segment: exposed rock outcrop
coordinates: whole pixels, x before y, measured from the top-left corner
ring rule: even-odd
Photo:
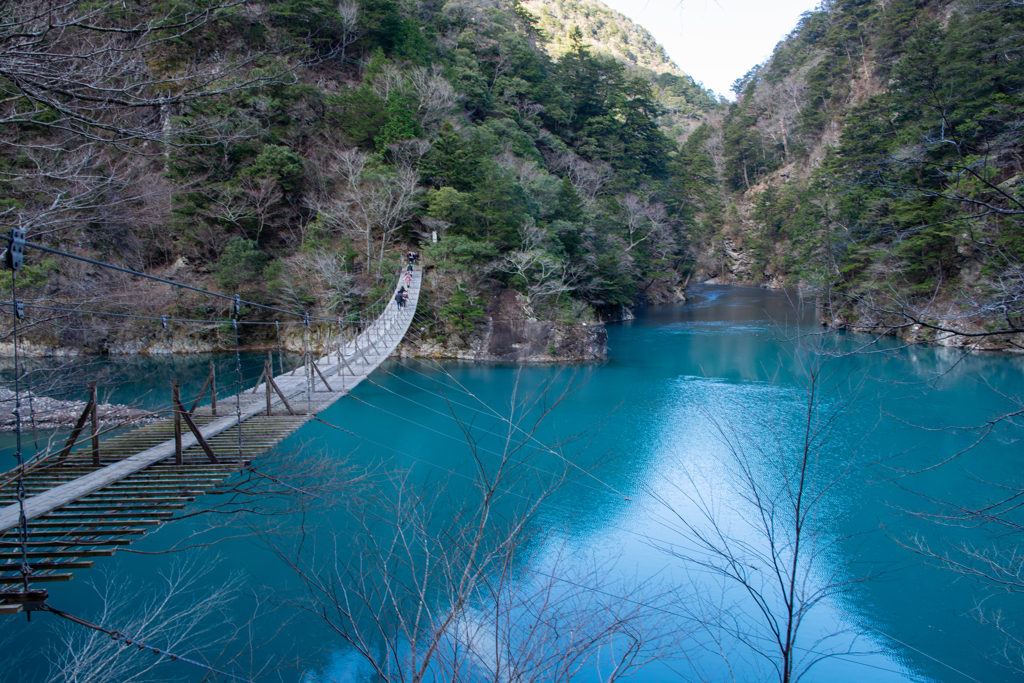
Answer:
[[[607,332],[602,324],[582,323],[567,323],[533,318],[520,293],[507,288],[496,293],[487,306],[487,322],[477,325],[472,334],[437,337],[420,341],[410,337],[399,347],[398,356],[410,356],[481,361],[531,363],[582,362],[604,359],[607,352]]]

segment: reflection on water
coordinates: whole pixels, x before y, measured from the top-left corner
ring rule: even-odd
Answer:
[[[977,433],[966,430],[923,431],[920,427],[973,426],[1009,409],[1024,390],[1024,359],[996,354],[966,355],[949,349],[901,348],[894,340],[881,340],[862,353],[831,360],[832,378],[856,378],[861,399],[858,410],[843,414],[823,451],[822,467],[835,469],[855,456],[859,465],[836,490],[819,520],[841,543],[830,548],[822,572],[841,567],[849,579],[877,575],[824,602],[804,624],[803,655],[814,648],[816,636],[839,631],[860,654],[831,658],[815,666],[804,681],[1009,681],[1015,678],[990,658],[1001,647],[997,634],[970,614],[977,604],[1019,615],[1012,603],[925,561],[906,546],[916,534],[934,544],[984,541],[971,530],[936,526],[913,516],[931,496],[976,503],[993,495],[986,481],[1017,481],[1020,466],[1019,429],[1001,424],[986,441],[948,465],[909,477],[905,473],[933,465],[972,443]],[[710,590],[714,582],[655,546],[685,542],[665,505],[685,516],[696,514],[684,491],[695,484],[716,503],[726,523],[739,530],[750,509],[734,492],[734,473],[716,425],[731,425],[767,443],[774,438],[786,448],[799,443],[799,433],[762,431],[769,415],[781,425],[802,409],[801,364],[808,356],[796,350],[800,334],[819,333],[812,304],[791,293],[708,286],[692,288],[689,303],[647,309],[634,321],[609,326],[609,358],[606,363],[563,371],[556,384],[587,373],[589,377],[537,434],[546,442],[590,429],[588,440],[566,449],[582,466],[604,462],[591,476],[579,476],[553,500],[538,523],[583,562],[614,559],[621,573],[693,590]],[[298,451],[409,474],[409,481],[428,487],[448,486],[457,497],[458,476],[473,460],[462,431],[468,424],[480,455],[499,448],[504,422],[478,405],[502,412],[517,381],[522,392],[549,379],[558,369],[451,362],[443,365],[446,375],[427,362],[408,360],[389,363],[349,399],[336,404],[277,448],[283,454]],[[285,610],[252,625],[255,639],[270,642],[257,654],[284,680],[354,680],[363,669],[349,648],[317,620]],[[257,538],[232,531],[238,537],[200,551],[219,576],[242,575],[245,595],[279,598],[297,593],[294,577]],[[725,642],[728,664],[710,650],[689,650],[692,662],[668,661],[643,669],[642,681],[691,680],[694,666],[710,680],[771,678],[765,664],[734,643]],[[4,653],[38,652],[53,637],[44,618],[0,622]],[[166,382],[159,361],[134,361],[120,370],[139,379],[138,387],[120,386],[112,393],[127,402]],[[98,603],[81,589],[91,571],[78,572],[74,583],[53,586],[54,604],[86,614]],[[169,524],[131,548],[152,551],[172,546],[205,522]],[[137,576],[151,576],[169,560],[162,555],[127,555],[103,564]],[[869,339],[853,334],[828,338],[832,352],[856,348]],[[37,657],[20,664],[21,681],[39,666]],[[682,647],[710,643],[708,633],[696,633]],[[257,601],[246,597],[235,608],[240,619]],[[331,522],[339,531],[352,523],[339,511]],[[542,572],[551,555],[538,551],[534,556]],[[255,374],[263,359],[257,353],[246,367]],[[553,455],[537,466],[555,468],[560,461]],[[731,591],[725,599],[744,606],[743,596]],[[352,552],[344,534],[337,552]],[[292,620],[283,634],[279,627],[285,616]],[[201,675],[167,670],[198,681]],[[281,458],[260,465],[269,472]],[[218,360],[231,372],[232,358]],[[686,604],[666,609],[680,615]],[[205,359],[194,359],[199,374]]]

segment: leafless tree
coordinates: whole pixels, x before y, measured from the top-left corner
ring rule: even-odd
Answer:
[[[416,113],[421,126],[425,131],[433,132],[438,130],[441,123],[449,118],[453,113],[460,99],[460,95],[455,91],[451,84],[443,75],[443,70],[439,65],[435,64],[430,67],[420,67],[413,69],[409,75],[412,90],[417,102]]]
[[[400,66],[392,63],[388,63],[383,66],[380,71],[373,76],[372,88],[374,93],[383,100],[387,100],[393,92],[404,93],[409,89],[410,85],[408,80],[402,72]]]
[[[651,585],[613,582],[605,571],[570,573],[558,562],[539,562],[537,551],[546,540],[538,534],[532,521],[562,484],[582,470],[563,452],[568,443],[546,444],[537,439],[537,429],[578,386],[572,381],[557,389],[550,382],[526,398],[513,391],[510,411],[494,435],[499,450],[488,450],[469,423],[462,423],[469,455],[468,470],[419,487],[403,474],[382,483],[352,515],[351,530],[314,528],[308,519],[301,533],[276,533],[266,538],[306,587],[308,596],[299,606],[319,618],[351,647],[372,674],[385,681],[452,680],[568,681],[594,673],[594,666],[605,665],[603,680],[614,681],[665,655],[678,640],[659,605],[665,591]]]
[[[279,280],[281,288],[277,296],[282,304],[296,308],[307,306],[310,298],[315,302],[310,312],[320,316],[335,316],[343,312],[355,296],[361,293],[355,277],[350,273],[339,255],[329,251],[319,249],[297,255],[286,263],[282,276]]]
[[[115,143],[133,139],[154,140],[165,144],[163,124],[154,126],[151,116],[166,117],[172,108],[209,95],[236,89],[240,85],[256,86],[266,77],[248,81],[244,75],[253,58],[197,69],[191,64],[175,73],[155,73],[146,67],[142,56],[145,52],[173,45],[236,6],[236,1],[199,6],[176,13],[152,15],[147,6],[133,2],[123,7],[127,21],[114,20],[105,6],[86,6],[63,0],[9,3],[0,21],[0,42],[4,47],[0,61],[0,74],[18,96],[5,99],[0,119],[0,126],[29,123],[72,134],[76,139]],[[57,117],[41,117],[45,112],[55,112]]]
[[[520,227],[522,248],[508,253],[495,264],[494,269],[509,275],[520,277],[527,285],[527,305],[535,312],[552,298],[557,298],[575,288],[570,283],[572,270],[570,265],[556,258],[544,250],[541,246],[545,238],[544,231],[530,221]]]
[[[511,150],[506,150],[496,158],[497,163],[504,168],[508,168],[516,173],[519,184],[524,187],[528,187],[531,182],[541,175],[541,170],[535,161],[516,156]]]
[[[615,171],[605,162],[588,162],[572,152],[565,152],[548,155],[547,161],[550,169],[556,172],[565,172],[577,193],[587,201],[593,201],[607,182],[613,177]]]
[[[636,194],[628,193],[619,203],[621,210],[621,215],[626,235],[626,252],[630,251],[642,242],[649,241],[665,242],[657,237],[664,238],[664,229],[667,217],[663,204],[659,203],[652,204],[642,200]]]
[[[160,163],[169,146],[224,140],[224,128],[218,120],[197,118],[183,131],[170,118],[200,99],[292,78],[285,70],[252,70],[257,54],[244,55],[228,64],[215,58],[201,64],[192,54],[181,60],[164,60],[173,67],[154,68],[152,55],[159,51],[170,58],[178,46],[241,3],[231,2],[175,7],[174,12],[160,13],[147,3],[127,2],[115,13],[103,4],[86,6],[63,0],[7,2],[0,15],[0,74],[8,90],[0,106],[0,135],[9,149],[15,149],[32,163],[5,166],[0,178],[27,200],[17,208],[4,209],[0,216],[8,224],[20,223],[36,240],[84,223],[113,208],[134,209],[151,197],[147,184],[132,181],[141,172],[152,173],[149,163]],[[235,125],[233,135],[246,134]]]
[[[411,168],[398,168],[394,172],[370,173],[366,170],[367,154],[357,149],[336,152],[333,166],[341,181],[339,190],[327,207],[327,217],[339,230],[361,246],[367,269],[376,270],[379,277],[387,249],[394,241],[396,233],[412,216],[420,190],[418,186],[418,174]]]
[[[242,188],[243,195],[251,213],[256,219],[256,232],[251,238],[258,243],[269,218],[272,214],[273,207],[279,203],[283,197],[283,193],[276,179],[268,176],[260,177],[243,177]]]
[[[728,474],[724,500],[714,494],[724,486],[685,468],[683,482],[670,481],[671,495],[680,494],[685,505],[673,504],[668,493],[651,492],[673,518],[664,525],[677,538],[654,538],[650,542],[667,554],[722,580],[709,586],[705,606],[692,615],[725,653],[736,643],[747,653],[736,652],[734,664],[749,655],[772,672],[769,677],[782,683],[793,683],[824,658],[853,653],[854,636],[842,627],[809,634],[808,617],[867,577],[859,576],[837,559],[836,547],[849,539],[832,532],[830,505],[847,476],[863,465],[857,443],[837,443],[840,421],[860,406],[861,378],[832,371],[827,343],[818,340],[798,351],[800,395],[786,399],[777,387],[756,406],[743,406],[744,424],[740,425],[719,417],[729,410],[704,401],[700,409],[724,448]],[[734,608],[721,598],[735,591],[744,597]]]
[[[415,172],[421,164],[425,156],[429,153],[431,146],[429,141],[421,139],[411,139],[388,144],[388,150],[394,165],[411,172]]]
[[[760,81],[754,93],[754,101],[760,112],[755,127],[758,131],[772,139],[777,144],[781,144],[784,151],[784,159],[788,161],[790,154],[790,141],[801,110],[805,105],[807,85],[805,74],[814,64],[804,68],[798,73],[788,75],[777,82]]]
[[[347,48],[362,36],[362,32],[359,29],[359,4],[356,2],[349,2],[342,0],[338,5],[337,9],[341,20],[342,36],[340,42],[340,59],[344,60]]]
[[[201,661],[212,655],[221,668],[254,645],[245,638],[236,638],[246,630],[243,624],[233,624],[228,612],[237,595],[238,582],[231,579],[209,586],[216,565],[191,553],[150,579],[156,584],[141,589],[139,580],[130,580],[116,570],[91,584],[100,601],[99,613],[87,615],[89,621],[175,655]],[[65,621],[54,624],[59,645],[46,652],[50,668],[45,683],[123,683],[154,680],[164,673],[169,664],[167,659],[140,648],[126,647],[106,633],[88,629],[79,624]],[[264,617],[269,610],[257,604],[253,618]],[[257,675],[259,671],[247,671],[248,676]],[[183,667],[188,665],[180,663],[171,666]],[[9,670],[5,674],[19,674]]]

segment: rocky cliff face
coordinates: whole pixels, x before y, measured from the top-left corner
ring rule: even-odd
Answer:
[[[488,303],[486,321],[477,325],[471,334],[436,336],[422,340],[411,337],[399,347],[398,354],[406,357],[410,356],[481,361],[531,363],[584,362],[604,359],[607,352],[607,332],[603,325],[587,323],[568,323],[532,318],[522,296],[514,290],[504,289],[496,293]]]

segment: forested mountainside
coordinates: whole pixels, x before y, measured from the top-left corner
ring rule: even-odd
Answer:
[[[204,0],[50,3],[20,0],[0,9],[0,88],[2,214],[8,227],[23,226],[31,241],[259,302],[327,317],[352,317],[383,292],[406,249],[423,251],[428,269],[421,327],[433,348],[478,349],[486,322],[512,318],[568,328],[621,315],[637,302],[677,299],[687,278],[815,287],[829,305],[829,321],[879,327],[916,323],[982,334],[1020,331],[1024,282],[1019,135],[1023,7],[989,0],[846,0],[809,12],[769,59],[736,83],[737,103],[724,105],[680,71],[646,69],[665,55],[617,14],[592,3],[506,0],[284,0],[220,3]],[[229,305],[31,251],[17,296],[36,306],[199,319],[227,316]],[[166,346],[176,334],[196,350],[222,345],[232,331],[201,323],[154,334],[149,323],[62,312],[34,321],[27,332],[41,348],[144,349]],[[258,344],[262,328],[249,327],[242,336]]]
[[[583,39],[590,45],[592,51],[613,56],[625,62],[660,73],[666,72],[681,74],[679,68],[668,56],[664,49],[646,29],[597,0],[527,0],[521,5],[537,17],[537,27],[546,38],[547,48],[555,59],[572,50],[571,34],[574,28],[579,28]]]
[[[705,199],[706,217],[691,234],[704,278],[778,285],[804,283],[827,293],[835,323],[875,328],[897,327],[916,338],[944,337],[944,329],[988,336],[988,344],[1019,344],[1024,300],[1024,207],[1021,180],[1021,89],[1024,84],[1024,10],[1019,3],[982,0],[838,0],[807,14],[766,63],[756,66],[734,85],[737,101],[695,135],[706,139],[701,150],[713,158],[722,193]],[[946,338],[947,343],[973,343],[974,336]],[[999,330],[1018,335],[992,338]]]
[[[7,226],[22,225],[32,241],[260,302],[327,317],[352,316],[383,291],[406,249],[421,250],[431,271],[421,305],[428,337],[466,347],[499,292],[513,290],[521,317],[572,325],[618,314],[644,294],[678,297],[693,175],[675,140],[658,126],[668,97],[683,118],[711,105],[710,96],[682,74],[641,72],[593,51],[577,30],[557,61],[540,48],[541,23],[516,0],[409,0],[214,2],[207,0],[136,0],[94,3],[43,3],[22,0],[3,7],[0,63],[3,214]],[[183,318],[225,317],[229,305],[30,252],[18,295],[33,304]],[[151,332],[145,323],[64,313],[29,328],[40,345],[111,349]],[[202,325],[186,330],[195,349],[231,331]]]
[[[610,56],[623,62],[655,85],[662,110],[659,122],[665,132],[681,142],[697,127],[705,114],[713,110],[718,103],[715,93],[697,83],[669,59],[663,48],[646,29],[596,0],[528,0],[521,5],[536,18],[539,42],[554,60],[571,51],[575,41],[583,41],[592,53]]]

